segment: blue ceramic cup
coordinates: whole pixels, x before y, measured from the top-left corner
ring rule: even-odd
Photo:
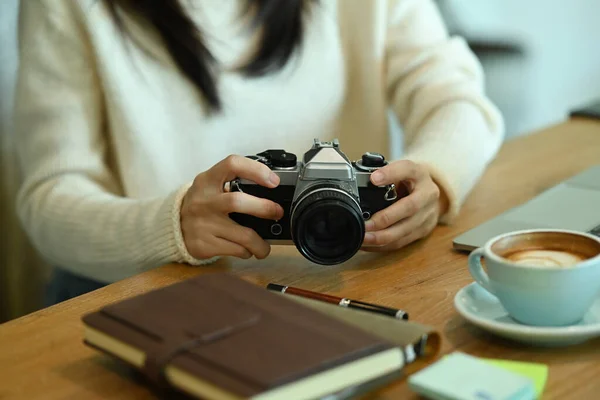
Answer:
[[[539,326],[565,326],[575,324],[580,321],[600,294],[600,238],[586,233],[566,230],[537,229],[512,232],[495,237],[469,255],[469,269],[472,276],[479,285],[498,298],[502,305],[513,319],[523,324]]]

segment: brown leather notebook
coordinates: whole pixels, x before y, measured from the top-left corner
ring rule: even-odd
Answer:
[[[405,354],[402,348],[392,341],[293,300],[262,288],[226,273],[203,275],[111,305],[83,317],[86,344],[112,355],[141,370],[156,383],[176,389],[196,397],[210,399],[237,399],[241,398],[272,399],[317,398],[371,382],[402,370],[405,363]]]

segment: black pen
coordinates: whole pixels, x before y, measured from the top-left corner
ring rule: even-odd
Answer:
[[[405,311],[383,306],[345,298],[314,292],[303,289],[272,283],[268,283],[267,289],[278,292],[296,295],[303,297],[338,305],[342,307],[350,308],[373,312],[393,317],[394,318],[404,320],[408,320],[410,315]]]

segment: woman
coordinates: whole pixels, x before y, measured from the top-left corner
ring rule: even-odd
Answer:
[[[411,194],[373,217],[367,226],[364,245],[377,252],[398,249],[429,234],[438,223],[450,221],[502,142],[503,122],[497,110],[483,94],[481,67],[462,39],[449,38],[432,0],[353,1],[343,0],[189,0],[90,0],[68,1],[39,0],[22,2],[21,61],[16,103],[16,125],[25,181],[19,195],[18,211],[25,228],[40,252],[58,268],[54,281],[53,303],[168,262],[182,262],[197,265],[225,256],[265,258],[270,246],[250,229],[235,224],[227,214],[239,212],[277,220],[283,209],[269,200],[225,192],[222,184],[237,175],[274,188],[280,181],[267,167],[241,156],[277,146],[300,155],[310,147],[313,138],[339,138],[343,152],[355,159],[366,150],[389,154],[387,112],[391,108],[402,125],[405,155],[372,176],[373,184],[411,182]]]

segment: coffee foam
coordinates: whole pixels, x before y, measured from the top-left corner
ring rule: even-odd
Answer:
[[[517,265],[536,267],[544,268],[545,267],[563,267],[565,268],[572,267],[587,259],[585,255],[569,252],[561,251],[540,249],[542,250],[524,250],[505,255],[506,259]]]
[[[538,232],[520,233],[503,237],[492,245],[491,249],[495,254],[516,265],[528,266],[544,268],[566,268],[573,267],[586,260],[600,255],[600,242],[585,236],[563,232],[542,231]]]

